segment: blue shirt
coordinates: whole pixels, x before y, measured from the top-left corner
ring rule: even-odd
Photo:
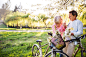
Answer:
[[[83,34],[83,23],[79,20],[77,19],[73,21],[70,21],[67,27],[69,28],[73,28],[75,30],[70,30],[72,31],[70,32],[75,34],[73,35],[77,37]]]

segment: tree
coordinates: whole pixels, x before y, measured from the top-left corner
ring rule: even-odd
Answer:
[[[46,21],[49,17],[46,17],[45,14],[39,14],[38,17],[40,21],[44,22],[45,26],[45,30],[47,26]]]
[[[13,12],[19,11],[18,10],[19,8],[21,12],[22,7],[20,2],[20,5],[18,6],[16,5]]]
[[[4,4],[2,4],[2,9],[4,9],[9,10],[11,5],[11,4],[10,0],[9,0]]]
[[[79,16],[79,18],[83,23],[83,25],[86,25],[86,11],[83,11],[81,16]]]
[[[7,14],[9,14],[10,4],[11,4],[10,0],[9,0],[4,4],[2,4],[1,16],[1,19],[2,17],[4,21],[5,19]]]
[[[82,4],[78,6],[78,15],[81,16],[81,13],[84,13],[82,12],[86,10],[86,4]]]
[[[16,12],[18,8],[16,5],[13,12]]]

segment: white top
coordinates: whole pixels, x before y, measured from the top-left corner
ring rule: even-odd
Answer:
[[[72,31],[70,32],[75,34],[73,35],[77,37],[83,34],[83,23],[79,20],[77,19],[73,21],[70,21],[67,27],[68,28],[73,28],[73,30],[70,30]],[[72,38],[76,38],[74,37],[72,36]]]
[[[70,32],[75,34],[73,35],[77,37],[83,34],[83,23],[79,20],[77,19],[73,21],[70,21],[67,27],[71,28],[71,27],[75,30],[70,30],[72,31]]]

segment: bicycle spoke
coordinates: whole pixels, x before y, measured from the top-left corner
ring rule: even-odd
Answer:
[[[40,54],[39,49],[35,44],[32,49],[32,56],[35,57],[39,57]]]

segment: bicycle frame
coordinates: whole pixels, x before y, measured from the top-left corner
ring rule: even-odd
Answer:
[[[47,54],[49,47],[49,45],[48,44],[50,43],[48,43],[47,43],[41,46],[41,42],[37,42],[39,43],[39,45],[40,57],[44,57],[42,55],[42,47],[48,45],[47,49],[46,50],[45,54],[43,55]],[[38,46],[37,43],[36,45]]]
[[[79,43],[78,41],[79,46],[76,51],[75,50],[74,57],[75,57],[77,53],[79,50],[80,48],[81,50],[81,57],[85,57],[83,55],[83,49],[85,52],[85,50],[82,45],[81,40],[81,38]]]
[[[42,47],[48,45],[47,49],[46,50],[45,54],[43,55],[47,54],[49,47],[49,45],[48,44],[50,43],[46,43],[47,44],[42,45]]]

